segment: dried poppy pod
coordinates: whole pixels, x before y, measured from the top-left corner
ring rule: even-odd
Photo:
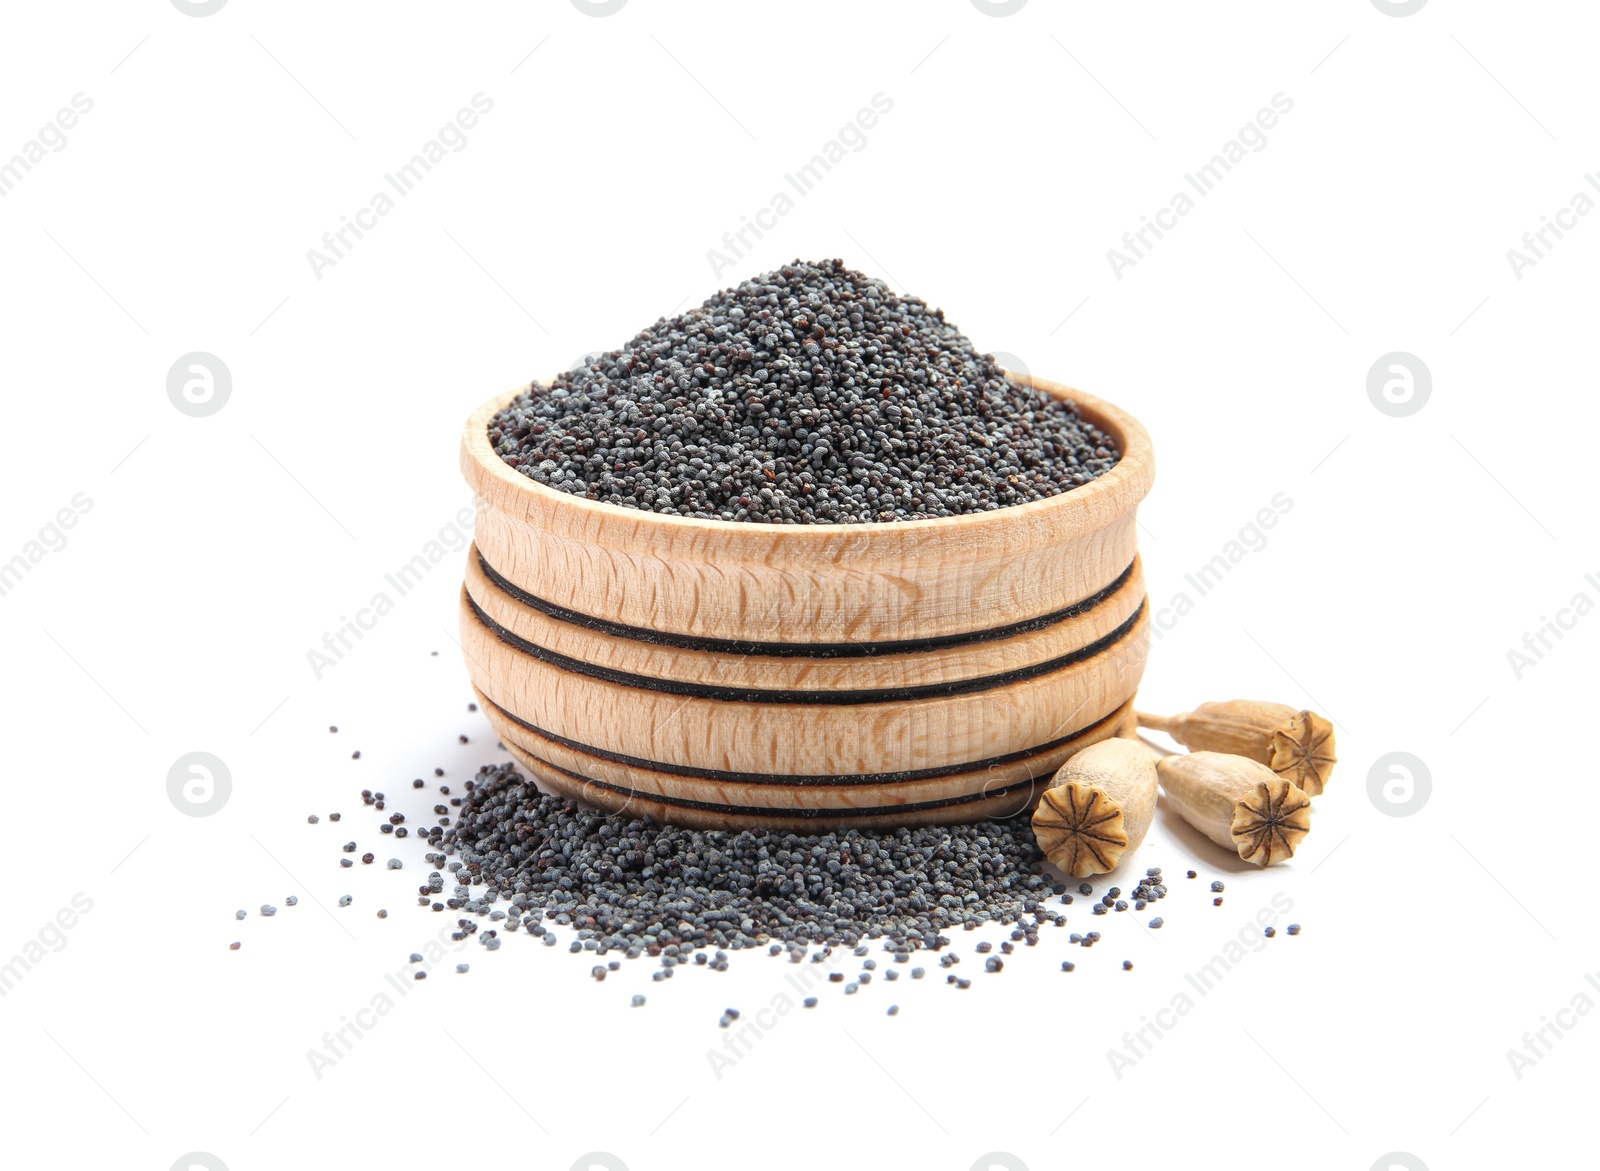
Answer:
[[[1189,824],[1220,845],[1236,851],[1242,860],[1263,867],[1287,861],[1310,828],[1310,798],[1293,781],[1260,763],[1241,756],[1206,751],[1167,756],[1156,764],[1160,782],[1174,810]]]
[[[1219,752],[1243,756],[1267,766],[1292,781],[1310,797],[1321,795],[1336,763],[1334,729],[1329,721],[1316,713],[1266,701],[1238,700],[1202,704],[1195,710],[1167,718],[1136,712],[1139,726],[1166,733],[1192,751]]]
[[[1112,871],[1124,854],[1139,847],[1153,819],[1159,785],[1155,762],[1149,751],[1135,740],[1112,738],[1093,744],[1072,755],[1054,776],[1033,814],[1032,825],[1039,847],[1062,872],[1077,878]]]

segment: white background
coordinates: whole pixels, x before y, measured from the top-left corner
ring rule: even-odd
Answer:
[[[1595,265],[1600,217],[1588,216],[1517,279],[1505,253],[1581,190],[1596,157],[1591,6],[1435,2],[1397,19],[1365,0],[1227,5],[1031,3],[999,19],[962,0],[870,4],[633,3],[597,19],[564,0],[464,5],[236,1],[201,19],[160,0],[7,7],[0,91],[0,159],[20,149],[79,92],[94,108],[0,200],[4,369],[0,561],[20,553],[79,492],[93,505],[3,597],[8,894],[0,908],[0,960],[45,944],[0,1000],[8,1165],[167,1167],[188,1151],[230,1168],[493,1164],[564,1169],[594,1150],[629,1168],[877,1166],[1024,1166],[1264,1163],[1365,1169],[1395,1150],[1430,1168],[1535,1165],[1568,1148],[1590,1113],[1600,1019],[1565,1014],[1600,963],[1591,902],[1595,616],[1581,616],[1519,679],[1506,654],[1581,592],[1600,602],[1593,505]],[[1315,707],[1337,720],[1341,763],[1300,856],[1272,873],[1234,874],[1219,852],[1161,820],[1129,870],[1161,864],[1173,880],[1161,933],[1111,915],[1088,954],[1051,932],[991,977],[957,931],[970,991],[904,979],[781,1016],[716,1076],[724,1006],[754,1018],[797,969],[755,953],[653,985],[644,961],[593,984],[584,958],[513,935],[494,955],[471,944],[401,996],[384,979],[449,921],[415,907],[421,847],[379,838],[356,793],[370,785],[420,814],[408,782],[439,766],[457,783],[496,754],[453,641],[458,551],[319,680],[306,654],[470,503],[455,466],[460,423],[476,404],[784,260],[837,256],[939,306],[981,346],[1127,407],[1151,430],[1161,470],[1141,517],[1152,605],[1164,608],[1277,492],[1294,503],[1273,531],[1155,644],[1140,705],[1161,712],[1243,694]],[[305,256],[480,91],[494,108],[423,182],[319,280]],[[1294,102],[1266,139],[1120,280],[1105,256],[1279,92]],[[707,254],[880,91],[894,108],[751,252],[717,275]],[[1185,981],[1280,892],[1305,932],[1252,951],[1205,997]],[[191,350],[217,354],[232,372],[232,397],[210,418],[180,414],[165,394],[168,367]],[[1432,371],[1432,398],[1409,418],[1380,413],[1365,391],[1368,368],[1389,351],[1414,353]],[[168,767],[197,749],[227,762],[233,794],[212,817],[185,817],[166,796]],[[1425,761],[1432,795],[1408,817],[1368,796],[1368,770],[1393,750]],[[1183,992],[1195,1006],[1119,1080],[1106,1054]],[[306,1054],[383,992],[396,1007],[319,1078]],[[402,873],[335,865],[346,838],[408,862]],[[1546,1020],[1575,1022],[1536,1064],[1508,1060]],[[1180,875],[1189,865],[1229,883],[1224,907]],[[59,936],[46,925],[80,892],[93,907]]]

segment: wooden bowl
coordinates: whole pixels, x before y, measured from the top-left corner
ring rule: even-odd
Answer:
[[[1048,779],[1072,751],[1123,729],[1147,658],[1149,623],[1136,542],[1136,508],[1151,486],[1154,469],[1149,437],[1137,421],[1111,405],[1057,384],[1015,375],[1016,380],[1074,402],[1123,452],[1115,468],[1080,488],[1031,503],[963,516],[896,523],[789,525],[699,520],[600,503],[549,488],[517,472],[493,453],[488,422],[526,387],[485,402],[466,423],[460,463],[480,507],[461,600],[461,643],[484,710],[512,754],[544,787],[608,809],[707,828],[763,827],[818,832],[851,826],[879,828],[1009,816],[1031,807]]]

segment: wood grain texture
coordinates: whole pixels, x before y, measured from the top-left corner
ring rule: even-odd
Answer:
[[[791,809],[779,807],[712,807],[652,796],[642,791],[623,792],[611,781],[557,762],[541,754],[536,741],[526,745],[514,739],[503,739],[509,752],[543,789],[604,809],[634,817],[651,816],[663,822],[705,829],[765,828],[781,831],[820,833],[851,828],[882,829],[1010,817],[1031,810],[1047,784],[1046,777],[1025,778],[1013,785],[990,784],[976,788],[969,797],[937,801],[902,800],[879,806],[819,806]],[[491,721],[499,728],[502,722],[491,713]]]
[[[801,776],[769,774],[742,774],[703,769],[692,773],[656,762],[626,758],[610,751],[552,736],[503,710],[480,691],[481,705],[503,742],[560,767],[617,790],[699,803],[805,811],[826,807],[854,809],[948,801],[978,793],[996,793],[1034,782],[1040,792],[1058,767],[1074,752],[1112,736],[1122,716],[1123,708],[1069,730],[1037,751],[936,770],[890,774]]]
[[[721,653],[654,643],[598,631],[548,615],[517,600],[488,579],[477,556],[468,555],[465,579],[466,594],[486,616],[516,637],[555,654],[576,658],[619,672],[666,680],[720,683],[731,687],[819,691],[933,684],[994,676],[1057,660],[1106,637],[1133,617],[1145,598],[1144,580],[1137,558],[1123,582],[1084,613],[1018,636],[921,651],[879,654],[863,658],[784,656]]]
[[[1129,632],[1103,653],[1044,675],[965,694],[856,703],[740,701],[678,694],[615,682],[541,660],[505,643],[481,623],[463,593],[459,636],[473,682],[498,706],[560,736],[659,763],[754,773],[809,774],[873,773],[937,767],[994,757],[1041,744],[1121,706],[1135,692],[1147,655],[1150,619],[1142,611]]]
[[[1083,487],[1027,504],[963,516],[887,524],[785,525],[700,520],[624,508],[553,490],[510,468],[493,452],[486,433],[489,420],[526,387],[497,397],[473,412],[463,433],[461,467],[481,506],[475,540],[490,564],[525,591],[560,606],[647,629],[718,638],[790,638],[802,641],[873,641],[942,635],[971,629],[975,617],[1015,621],[1059,610],[1113,581],[1135,557],[1135,508],[1151,487],[1155,467],[1147,434],[1137,422],[1115,407],[1060,385],[1016,375],[1018,380],[1077,403],[1084,416],[1111,436],[1123,455],[1111,470]]]
[[[1006,816],[1033,807],[1046,781],[1074,750],[1133,728],[1132,700],[1147,658],[1150,630],[1133,513],[1154,475],[1148,440],[1138,424],[1112,406],[1037,380],[1040,389],[1077,400],[1086,417],[1110,433],[1124,454],[1113,470],[1086,486],[1031,504],[961,517],[887,524],[795,526],[695,520],[621,508],[554,491],[510,469],[488,447],[486,424],[513,394],[486,403],[468,422],[461,463],[481,505],[460,604],[461,642],[474,685],[501,739],[543,786],[595,805],[697,826],[794,828],[912,825]]]

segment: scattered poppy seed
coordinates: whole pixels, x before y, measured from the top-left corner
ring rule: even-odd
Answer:
[[[341,908],[350,905],[354,898],[349,894],[339,896],[338,904]]]
[[[1124,960],[1122,963],[1122,970],[1132,970],[1133,966],[1132,962],[1129,960]]]
[[[239,950],[241,946],[241,943],[236,941],[230,944],[229,947],[230,950],[235,951]]]
[[[1219,880],[1215,880],[1210,885],[1211,892],[1220,892],[1224,891],[1225,887],[1223,882]]]
[[[298,897],[293,895],[286,897],[285,902],[287,906],[296,906],[298,903]]]
[[[277,908],[270,904],[263,904],[260,908],[260,914],[264,917],[269,917],[274,916],[277,912]]]
[[[1266,938],[1274,938],[1276,934],[1275,928],[1269,926],[1265,928],[1263,933]]]
[[[1287,926],[1286,931],[1289,936],[1296,936],[1300,933],[1301,927],[1299,923],[1292,923]]]

